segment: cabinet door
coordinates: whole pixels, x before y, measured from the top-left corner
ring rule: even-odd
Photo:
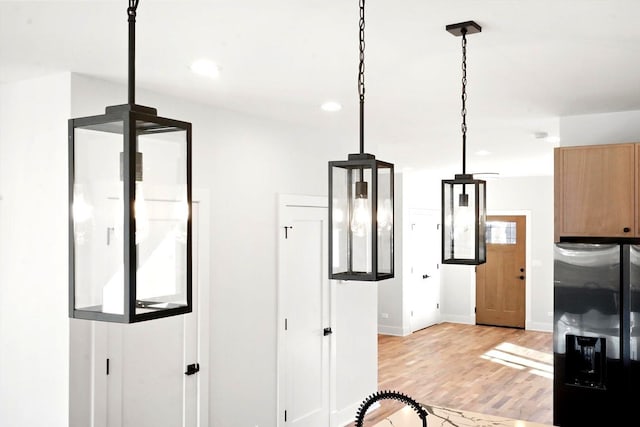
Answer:
[[[635,191],[635,169],[636,155],[635,144],[601,145],[573,147],[561,147],[555,149],[555,167],[556,215],[555,220],[556,242],[560,236],[634,237],[636,234],[635,208],[636,204]]]

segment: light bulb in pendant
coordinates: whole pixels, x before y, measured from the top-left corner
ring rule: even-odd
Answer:
[[[389,199],[385,199],[383,203],[379,207],[377,215],[378,225],[378,232],[390,231],[393,224],[393,213],[391,205],[391,201]]]
[[[457,211],[455,217],[455,221],[456,235],[460,235],[468,233],[471,230],[475,230],[475,217],[473,208],[466,205],[462,206],[462,204]]]
[[[370,228],[371,223],[370,208],[369,204],[367,182],[363,181],[360,181],[355,183],[355,197],[352,215],[351,216],[351,230],[353,234],[359,237],[366,236]]]
[[[148,210],[144,195],[144,188],[142,182],[136,182],[136,192],[134,206],[134,212],[136,224],[136,244],[143,242],[149,234],[149,227],[150,227]]]
[[[74,200],[72,209],[73,219],[76,224],[85,222],[91,219],[92,215],[93,207],[85,201],[83,193],[81,191],[74,194]]]
[[[72,215],[74,231],[75,242],[79,245],[86,243],[87,234],[91,228],[90,222],[93,217],[93,206],[86,202],[83,191],[80,185],[76,185],[74,190],[72,210]]]

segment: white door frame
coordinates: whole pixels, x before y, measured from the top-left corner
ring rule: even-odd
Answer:
[[[210,423],[209,403],[210,399],[211,360],[210,353],[210,310],[211,306],[210,295],[210,206],[210,198],[208,190],[194,189],[192,195],[192,203],[198,203],[199,209],[199,215],[198,250],[199,254],[198,261],[198,323],[199,327],[198,334],[198,340],[197,359],[200,364],[198,387],[198,396],[197,427],[208,427]]]
[[[286,394],[284,388],[285,383],[284,374],[285,351],[284,322],[284,298],[282,285],[282,272],[278,265],[277,270],[277,372],[276,395],[276,427],[284,426],[281,415],[286,407]],[[288,207],[328,208],[328,198],[324,196],[318,196],[278,194],[278,213],[277,242],[280,242],[280,234],[285,232],[284,227],[289,225],[286,221],[284,210]],[[329,411],[330,427],[334,425],[334,413],[336,405],[336,399],[335,392],[336,388],[335,367],[335,346],[331,344],[329,363]],[[334,327],[335,311],[335,296],[332,290],[332,284],[328,283],[328,287],[330,308],[329,321],[332,328]],[[281,257],[282,246],[278,243],[278,264]],[[329,269],[328,265],[324,267]]]

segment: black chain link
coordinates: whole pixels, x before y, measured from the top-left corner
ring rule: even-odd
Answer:
[[[364,39],[365,31],[365,0],[360,0],[359,4],[360,8],[359,33],[359,54],[358,89],[360,104],[360,154],[364,154],[364,107],[365,87],[364,70],[365,72],[364,55],[365,43]],[[361,169],[361,178],[362,180],[363,173]]]
[[[365,0],[360,0],[360,10],[359,33],[359,61],[358,84],[358,91],[361,101],[363,101],[365,93],[365,81],[364,74],[365,70],[364,57],[365,43],[364,39],[365,31]]]
[[[136,11],[140,0],[129,0],[129,6],[127,10],[129,16],[134,16],[136,15]]]
[[[461,95],[462,103],[462,108],[461,113],[463,121],[462,124],[462,131],[464,135],[467,129],[466,122],[466,112],[467,114],[466,106],[467,92],[466,94],[467,76],[466,51],[467,42],[466,37],[466,28],[462,28],[462,52],[463,56],[462,65],[462,97]]]
[[[467,95],[466,91],[467,79],[466,48],[467,44],[466,35],[467,31],[466,27],[461,29],[462,39],[462,93],[461,97],[462,103],[462,108],[461,110],[462,120],[461,128],[462,132],[463,152],[463,174],[466,174],[466,135],[467,131],[466,116],[467,112],[466,105]]]

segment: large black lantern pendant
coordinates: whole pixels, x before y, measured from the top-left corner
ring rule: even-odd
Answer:
[[[191,233],[191,123],[157,116],[156,109],[135,104],[135,18],[139,0],[130,0],[128,9],[129,35],[129,82],[127,104],[107,107],[103,115],[69,119],[69,236],[70,258],[69,315],[73,318],[125,323],[137,322],[192,312]]]
[[[364,152],[364,29],[364,0],[360,0],[360,56],[358,80],[358,86],[360,105],[360,152],[356,154],[349,154],[347,161],[329,161],[329,278],[338,280],[378,281],[394,277],[394,164],[376,160],[374,155]]]
[[[474,179],[473,174],[466,174],[466,101],[467,97],[466,90],[467,78],[466,53],[467,35],[481,32],[481,28],[474,20],[446,26],[446,30],[456,36],[461,36],[463,56],[462,69],[463,73],[462,82],[462,158],[463,166],[462,174],[456,174],[453,180],[442,180],[442,264],[457,264],[478,265],[486,262],[486,240],[485,236],[486,222],[486,181]]]

